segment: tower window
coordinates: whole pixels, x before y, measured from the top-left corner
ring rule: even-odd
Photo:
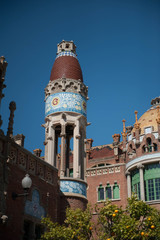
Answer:
[[[69,44],[66,44],[66,48],[69,48]]]
[[[73,177],[73,168],[71,169],[69,169],[69,177]]]

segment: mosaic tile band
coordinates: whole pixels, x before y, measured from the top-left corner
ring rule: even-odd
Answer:
[[[25,203],[25,210],[24,208],[25,214],[26,214],[30,215],[39,219],[41,219],[41,218],[46,216],[46,214],[44,209],[41,205],[40,207],[40,199],[39,192],[36,190],[34,190],[32,194],[32,201],[27,200]]]
[[[73,53],[69,51],[65,51],[60,53],[59,53],[56,58],[56,59],[62,56],[71,56],[76,58],[77,60],[76,54]]]
[[[60,189],[62,192],[69,193],[73,193],[80,194],[86,197],[86,184],[81,182],[74,181],[64,180],[60,180]]]
[[[46,99],[45,112],[45,116],[47,116],[53,113],[60,112],[74,112],[79,113],[85,116],[86,116],[87,113],[86,108],[86,99],[82,96],[80,94],[67,92],[62,92],[60,93],[56,93],[51,95]]]

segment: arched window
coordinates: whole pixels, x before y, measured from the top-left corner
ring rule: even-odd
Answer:
[[[106,198],[111,199],[112,199],[112,193],[110,184],[107,184],[106,189]]]
[[[119,193],[119,187],[116,182],[113,187],[113,199],[119,199],[120,198]]]
[[[101,184],[98,189],[98,201],[100,201],[104,200],[104,188]]]
[[[147,138],[146,143],[147,141],[148,152],[152,152],[152,143],[151,138]]]
[[[102,167],[106,165],[103,163],[100,164],[98,164],[98,167]]]
[[[102,201],[108,199],[112,200],[113,199],[120,199],[119,186],[116,181],[114,184],[115,185],[110,185],[108,182],[105,188],[104,186],[103,188],[102,183],[98,188],[98,201]]]

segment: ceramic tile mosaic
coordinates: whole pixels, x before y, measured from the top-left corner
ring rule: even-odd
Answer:
[[[82,96],[80,94],[68,92],[59,92],[61,93],[56,93],[51,95],[46,99],[45,112],[45,116],[47,116],[50,114],[57,112],[74,112],[79,113],[85,116],[86,116],[87,111],[86,108],[86,99]]]
[[[36,190],[34,190],[32,194],[32,201],[27,200],[25,203],[25,214],[27,214],[37,218],[40,219],[43,217],[45,217],[46,214],[44,209],[41,205],[40,207],[40,199],[39,192]]]
[[[60,183],[60,190],[63,192],[75,193],[83,195],[86,197],[86,184],[85,184],[81,182],[73,181],[65,180],[61,180]]]
[[[65,51],[60,53],[59,53],[56,58],[58,58],[62,56],[71,56],[77,58],[75,54],[69,51]]]

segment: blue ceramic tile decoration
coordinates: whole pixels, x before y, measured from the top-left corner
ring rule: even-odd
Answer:
[[[86,116],[86,99],[82,96],[80,94],[68,92],[59,92],[61,93],[56,93],[51,95],[46,99],[45,112],[45,116],[47,116],[50,114],[57,112],[74,112],[79,113],[85,116]]]
[[[25,203],[25,214],[27,214],[37,218],[40,219],[46,215],[45,212],[44,208],[41,206],[40,205],[39,192],[36,190],[34,190],[32,194],[32,201],[27,200]]]
[[[60,190],[63,192],[75,193],[80,194],[86,197],[86,184],[81,182],[74,181],[64,180],[60,180]]]
[[[63,51],[65,52],[60,52],[57,56],[56,58],[63,56],[71,56],[77,58],[76,56],[77,55],[69,51]]]

